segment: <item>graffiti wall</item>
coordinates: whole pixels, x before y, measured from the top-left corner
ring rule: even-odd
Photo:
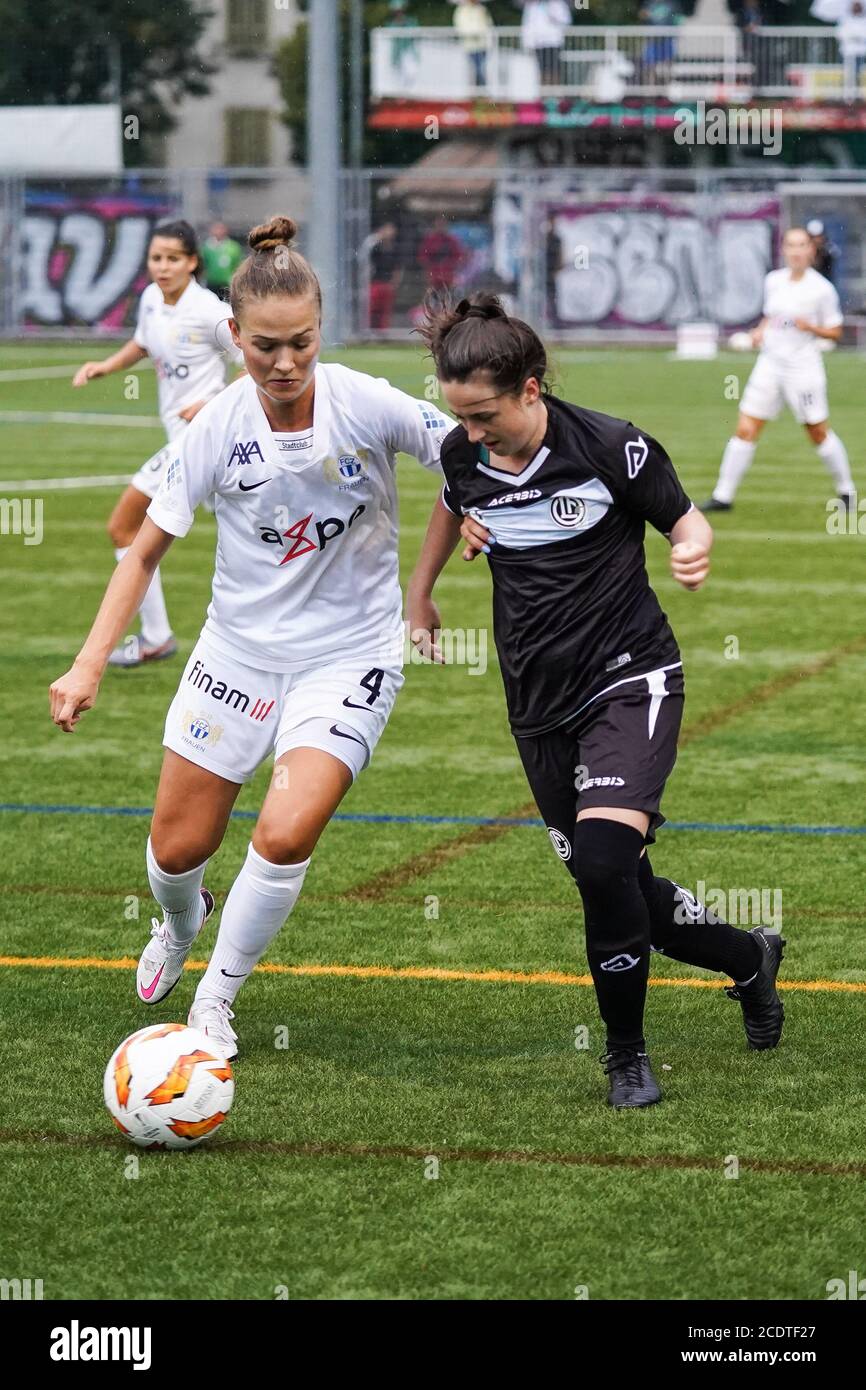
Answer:
[[[146,271],[146,252],[151,230],[159,221],[176,214],[176,205],[165,193],[77,194],[67,189],[27,186],[19,244],[21,297],[20,310],[25,327],[51,327],[86,326],[119,331],[134,324],[137,300],[148,281]]]
[[[779,202],[766,196],[733,195],[715,202],[709,216],[694,199],[613,197],[576,206],[548,205],[546,224],[546,299],[550,326],[670,329],[683,322],[706,319],[731,327],[754,322],[761,314],[764,277],[777,262]]]

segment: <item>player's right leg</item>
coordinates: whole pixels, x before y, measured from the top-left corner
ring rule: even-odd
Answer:
[[[717,481],[711,496],[701,507],[702,511],[728,511],[732,509],[736,494],[742,480],[752,463],[758,438],[765,423],[778,415],[784,403],[783,385],[779,369],[760,355],[743,391],[736,431],[726,444]]]
[[[168,658],[177,653],[177,644],[171,628],[163,595],[160,572],[157,567],[139,609],[141,624],[140,636],[128,638],[116,648],[109,658],[109,665],[127,669],[136,667],[146,662]],[[167,445],[150,458],[136,474],[119,499],[109,519],[107,530],[114,546],[116,560],[121,560],[134,540],[143,521],[152,498],[156,495],[172,445]]]
[[[143,1002],[154,1005],[166,997],[178,982],[193,943],[214,907],[213,897],[202,885],[206,865],[221,843],[241,784],[217,775],[166,748],[146,854],[148,875],[152,893],[163,910],[163,921],[153,920],[151,938],[140,958],[137,973],[137,993]]]

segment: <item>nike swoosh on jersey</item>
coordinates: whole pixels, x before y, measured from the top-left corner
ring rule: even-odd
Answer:
[[[259,487],[272,480],[269,478],[250,485],[245,485],[243,481],[239,481],[239,487],[241,491],[249,491]]]
[[[357,742],[363,746],[366,747],[363,739],[359,738],[352,734],[346,733],[340,730],[335,723],[330,728],[330,733],[333,735],[349,739]]]

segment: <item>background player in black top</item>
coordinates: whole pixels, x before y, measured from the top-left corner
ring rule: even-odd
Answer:
[[[724,923],[675,883],[655,876],[645,851],[663,818],[658,807],[674,761],[683,703],[682,663],[674,635],[647,578],[643,543],[646,520],[670,539],[672,575],[688,589],[698,589],[708,574],[712,530],[684,493],[669,457],[657,441],[631,424],[557,399],[546,389],[547,359],[544,346],[529,325],[508,316],[494,296],[478,295],[449,309],[430,306],[421,333],[430,348],[449,408],[460,423],[444,442],[440,456],[447,483],[435,507],[407,597],[412,636],[435,660],[440,615],[431,595],[435,581],[462,534],[465,560],[487,552],[492,575],[494,629],[512,732],[555,851],[575,878],[584,906],[587,955],[606,1029],[610,1103],[619,1106],[651,1105],[661,1097],[645,1051],[643,1020],[651,945],[674,958],[731,975],[751,1048],[774,1047],[781,1033],[783,1010],[774,986],[784,942],[760,928],[747,932]]]

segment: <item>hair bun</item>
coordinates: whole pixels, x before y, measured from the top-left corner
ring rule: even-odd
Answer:
[[[477,296],[472,300],[465,298],[456,306],[456,313],[462,321],[471,318],[486,320],[507,317],[506,312],[500,300],[496,296],[489,294],[482,294]]]
[[[291,247],[297,235],[297,224],[288,216],[279,215],[271,218],[268,222],[256,226],[249,233],[248,241],[250,248],[254,251],[262,251],[281,246]]]

